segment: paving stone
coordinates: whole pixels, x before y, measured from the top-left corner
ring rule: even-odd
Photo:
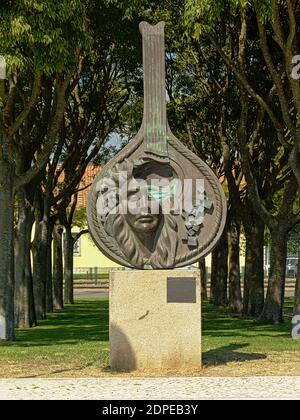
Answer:
[[[82,379],[78,378],[68,379],[10,379],[0,380],[0,400],[37,400],[41,399],[48,400],[66,400],[70,399],[83,400],[116,400],[120,399],[139,400],[215,400],[229,399],[234,400],[300,400],[300,377],[247,377],[243,378],[197,377],[128,378],[126,378],[98,378]]]

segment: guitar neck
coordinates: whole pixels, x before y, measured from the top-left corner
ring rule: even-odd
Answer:
[[[153,26],[143,21],[140,25],[140,30],[143,37],[143,55],[144,77],[144,133],[145,151],[156,156],[164,158],[168,157],[167,115],[166,108],[166,96],[165,81],[166,77],[165,62],[165,40],[164,29],[165,23],[161,21],[158,25]]]

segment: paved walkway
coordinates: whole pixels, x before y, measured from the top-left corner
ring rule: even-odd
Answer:
[[[0,400],[9,399],[28,399],[32,400],[41,399],[45,400],[58,399],[102,400],[111,399],[149,400],[170,399],[177,400],[192,399],[197,400],[210,399],[265,399],[296,400],[300,399],[300,377],[262,377],[240,378],[184,378],[129,378],[51,379],[0,380]]]
[[[74,295],[75,297],[84,298],[107,298],[109,297],[109,293],[108,290],[96,289],[75,289],[74,291]]]

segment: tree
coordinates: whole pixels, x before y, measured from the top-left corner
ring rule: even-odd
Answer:
[[[122,15],[117,9],[104,7],[93,11],[93,22],[92,31],[95,42],[92,46],[90,53],[82,55],[80,66],[80,76],[74,84],[66,110],[62,135],[64,140],[61,157],[54,175],[55,183],[51,185],[55,193],[51,203],[54,213],[64,227],[65,231],[64,264],[64,276],[65,284],[64,303],[73,303],[73,246],[80,236],[73,238],[72,229],[76,207],[76,195],[80,188],[80,183],[87,167],[90,162],[102,164],[105,159],[115,152],[114,148],[106,144],[111,134],[120,126],[122,119],[122,111],[129,100],[132,82],[138,65],[133,41],[135,29],[129,24],[123,24],[123,34],[111,32],[112,24],[122,23]],[[99,49],[99,39],[101,39],[101,49]],[[80,234],[86,233],[86,228]]]
[[[75,194],[71,205],[61,219],[64,220],[65,235],[64,248],[64,304],[74,304],[73,271],[73,262],[74,246],[81,236],[89,233],[87,226],[86,209],[81,209],[76,211],[77,201],[77,194]],[[72,229],[74,225],[80,229],[79,233],[73,234]]]
[[[65,95],[76,59],[78,45],[86,41],[85,25],[86,21],[82,2],[78,1],[69,2],[65,1],[58,3],[53,1],[43,2],[38,2],[31,0],[23,0],[16,3],[5,1],[1,9],[0,20],[1,26],[0,49],[6,60],[10,69],[9,81],[2,90],[0,117],[0,220],[0,253],[2,257],[0,264],[0,339],[14,339],[14,315],[13,288],[14,278],[13,261],[14,257],[13,246],[13,220],[14,196],[16,191],[32,182],[39,174],[45,165],[51,153],[61,123],[65,105]],[[34,129],[34,123],[31,119],[32,113],[40,99],[42,88],[46,79],[53,81],[51,115],[47,129],[42,137],[40,137],[35,145],[36,156],[30,167],[20,172],[15,160],[16,155],[21,156],[20,147],[22,140],[22,132],[30,124]],[[29,83],[23,83],[26,78]]]
[[[277,323],[283,320],[283,306],[286,252],[288,231],[299,221],[299,215],[293,212],[297,186],[293,179],[285,179],[282,204],[275,218],[273,212],[268,210],[268,206],[263,203],[249,159],[249,145],[253,144],[253,135],[258,139],[265,113],[274,127],[279,149],[282,155],[288,156],[289,164],[299,185],[299,175],[297,167],[299,158],[297,127],[298,123],[298,101],[299,85],[295,87],[295,81],[290,77],[291,71],[291,52],[296,44],[295,12],[299,12],[295,2],[287,1],[280,4],[276,1],[256,2],[247,3],[243,2],[210,2],[192,2],[188,0],[186,4],[186,18],[189,23],[193,22],[194,33],[198,39],[201,33],[207,37],[222,59],[235,75],[240,89],[241,114],[238,132],[239,146],[245,175],[249,190],[249,195],[255,209],[259,216],[269,227],[272,237],[272,259],[267,297],[261,319],[271,320]],[[268,71],[260,78],[265,80],[265,86],[270,86],[269,91],[261,90],[262,84],[256,86],[249,76],[251,72],[251,64],[255,63],[252,52],[253,45],[259,45],[265,67]],[[238,54],[232,56],[227,44],[221,37],[215,26],[225,17],[228,24],[228,31],[224,34],[231,33],[230,24],[240,22],[240,29],[236,36],[236,45],[238,45]],[[257,108],[257,127],[249,137],[250,110],[254,102]],[[282,17],[288,11],[288,37],[283,33],[279,13],[282,4]],[[273,34],[281,44],[279,50],[269,41]],[[259,38],[255,37],[255,25],[259,33]]]
[[[230,213],[230,265],[231,303],[233,307],[240,307],[240,284],[237,252],[239,231],[238,226],[242,221],[247,241],[244,313],[257,316],[262,312],[264,301],[263,268],[263,241],[265,225],[270,229],[272,236],[273,267],[263,314],[264,319],[282,322],[282,314],[286,248],[288,232],[299,220],[295,205],[296,201],[299,159],[298,132],[298,87],[290,77],[291,51],[296,50],[297,32],[295,16],[300,12],[295,0],[280,2],[272,0],[262,2],[194,0],[179,1],[173,0],[153,2],[145,1],[112,1],[124,14],[124,21],[147,19],[155,23],[161,19],[167,20],[168,68],[167,90],[169,97],[169,117],[172,128],[178,136],[215,169],[221,179],[226,175]],[[135,81],[133,101],[129,102],[124,114],[126,132],[134,133],[141,120],[142,83],[138,76]],[[225,273],[220,290],[224,291],[227,278]],[[222,265],[215,276],[225,271]],[[224,253],[222,264],[227,264],[227,258]],[[186,23],[184,28],[182,17]]]
[[[124,25],[124,39],[118,31],[113,31],[119,13],[116,8],[106,6],[106,2],[86,1],[59,2],[51,1],[20,0],[17,4],[5,0],[0,13],[1,32],[0,49],[6,59],[10,70],[9,81],[1,85],[0,124],[0,252],[2,256],[0,263],[0,339],[14,339],[14,280],[13,221],[16,193],[18,198],[19,214],[28,208],[17,224],[16,249],[23,265],[16,272],[16,296],[18,300],[17,310],[19,325],[30,326],[29,316],[31,299],[29,293],[32,283],[30,275],[24,275],[30,256],[29,233],[24,243],[24,232],[32,223],[32,213],[35,217],[35,237],[33,245],[33,280],[36,315],[39,319],[46,316],[46,308],[51,309],[51,249],[52,229],[55,221],[51,218],[51,206],[63,201],[68,201],[76,189],[79,181],[74,176],[70,178],[62,196],[57,195],[52,203],[54,185],[51,178],[61,159],[60,155],[64,142],[62,129],[68,104],[74,104],[80,96],[80,107],[89,113],[89,119],[83,118],[81,122],[89,127],[88,140],[80,144],[84,157],[74,162],[73,148],[73,166],[68,168],[68,174],[75,173],[79,166],[81,170],[95,154],[89,154],[89,145],[100,145],[108,126],[112,128],[120,108],[126,101],[127,84],[121,85],[125,78],[125,63],[131,62],[135,69],[134,54],[128,54],[129,49],[135,50],[131,27]],[[99,117],[97,99],[101,102],[101,114],[97,124],[102,127],[102,136],[97,142],[97,129],[92,133],[93,126],[88,124]],[[90,88],[97,87],[95,91],[85,92],[87,96],[81,95],[88,83]],[[120,76],[120,63],[124,73]],[[106,71],[101,73],[104,62]],[[21,293],[25,284],[26,293]],[[73,112],[81,111],[78,106]],[[131,35],[132,43],[127,41]],[[118,90],[119,96],[113,94]],[[113,108],[116,114],[110,113]]]
[[[298,265],[296,282],[295,295],[294,314],[295,315],[300,315],[300,256],[299,254]]]

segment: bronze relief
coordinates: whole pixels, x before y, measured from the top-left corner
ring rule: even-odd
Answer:
[[[96,244],[103,253],[113,260],[130,268],[145,269],[167,269],[186,266],[194,263],[212,251],[223,231],[226,217],[226,200],[220,183],[209,167],[200,159],[183,145],[172,133],[167,121],[165,81],[165,58],[164,21],[153,27],[144,21],[139,27],[143,37],[144,85],[144,118],[142,126],[136,137],[118,154],[109,162],[96,179],[91,190],[88,207],[88,217],[89,229]]]

